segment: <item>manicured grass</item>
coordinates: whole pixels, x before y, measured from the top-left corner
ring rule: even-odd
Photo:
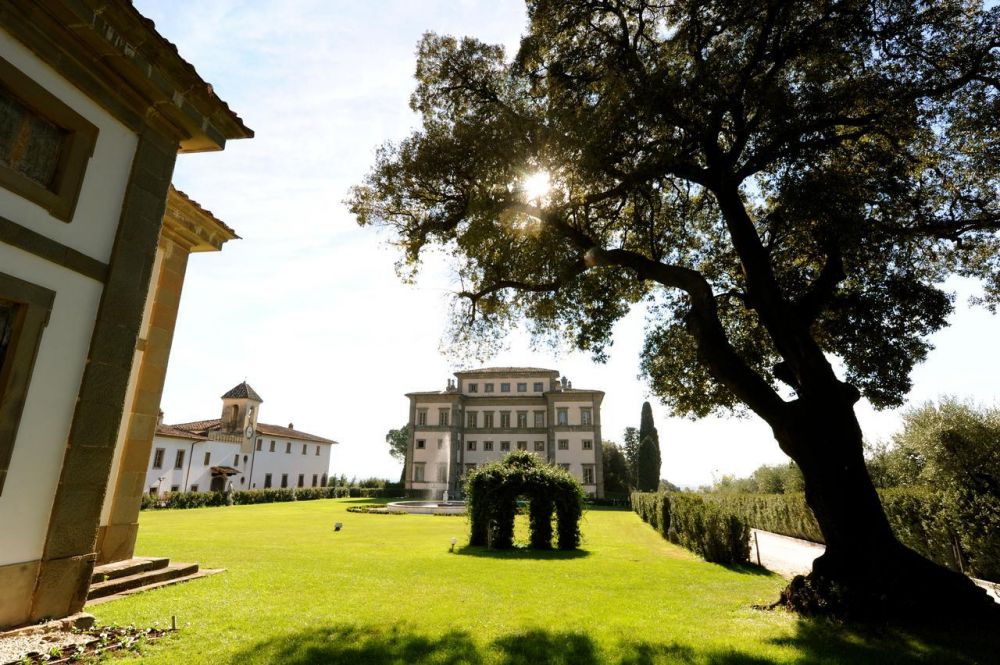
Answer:
[[[784,581],[757,569],[735,570],[704,562],[665,541],[630,511],[592,510],[585,513],[583,551],[574,553],[517,551],[501,554],[460,546],[468,538],[466,518],[417,515],[398,516],[347,513],[348,505],[370,500],[323,500],[307,502],[143,512],[137,554],[167,556],[176,561],[195,561],[208,568],[226,567],[223,574],[92,607],[103,623],[165,624],[176,614],[180,631],[144,649],[142,663],[399,663],[499,663],[514,665],[618,663],[799,663],[990,662],[1000,645],[984,632],[920,637],[894,630],[861,633],[825,622],[805,621],[787,613],[753,610],[750,605],[774,600]],[[459,538],[458,553],[447,552],[452,536]],[[527,540],[522,521],[518,537]]]

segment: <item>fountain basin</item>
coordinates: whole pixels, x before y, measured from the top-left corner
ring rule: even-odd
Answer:
[[[422,500],[412,500],[410,501],[401,501],[389,503],[386,507],[391,510],[396,510],[414,514],[460,514],[466,512],[466,506],[464,501],[444,501]]]

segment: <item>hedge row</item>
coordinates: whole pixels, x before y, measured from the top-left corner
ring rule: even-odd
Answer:
[[[967,531],[976,527],[951,517],[940,495],[926,488],[894,488],[878,490],[889,523],[898,539],[905,545],[931,560],[955,570],[969,569],[971,564],[972,572],[987,579],[1000,579],[1000,572],[976,563],[984,557],[978,551],[964,551],[960,543],[977,543]],[[754,528],[821,543],[825,542],[818,525],[801,492],[782,494],[706,494],[705,499],[740,517]]]
[[[749,526],[745,520],[717,503],[705,501],[700,495],[679,493],[648,493],[636,492],[631,495],[632,506],[637,513],[667,539],[700,555],[707,561],[728,564],[749,562]]]
[[[402,496],[403,492],[399,487],[371,488],[347,487],[311,487],[309,488],[275,488],[233,491],[231,495],[232,503],[238,505],[337,498],[373,498]],[[226,493],[215,491],[211,492],[172,492],[161,498],[143,494],[140,509],[180,509],[227,505]]]

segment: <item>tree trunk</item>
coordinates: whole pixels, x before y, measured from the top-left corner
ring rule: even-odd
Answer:
[[[928,560],[901,544],[892,532],[877,493],[867,471],[863,455],[862,433],[853,409],[853,398],[831,393],[822,397],[802,398],[789,405],[792,413],[773,429],[780,446],[799,466],[804,476],[806,501],[814,514],[826,542],[826,552],[815,560],[811,574],[795,578],[782,595],[782,603],[805,614],[833,614],[841,617],[867,620],[891,618],[922,619],[941,616],[938,608],[946,606],[949,617],[1000,617],[1000,606],[968,578]]]

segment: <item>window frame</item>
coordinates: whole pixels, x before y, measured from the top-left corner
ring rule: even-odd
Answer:
[[[165,448],[155,448],[152,463],[151,469],[163,469],[163,462],[165,455]]]
[[[533,385],[533,392],[544,392],[544,382],[534,382]]]
[[[15,305],[16,311],[5,359],[0,370],[0,496],[2,494],[11,459],[28,390],[42,339],[55,299],[55,292],[0,272],[0,299]]]
[[[12,168],[0,164],[0,185],[19,196],[44,208],[56,219],[68,223],[72,221],[88,165],[95,149],[98,133],[98,128],[57,97],[33,80],[4,58],[0,57],[0,85],[7,89],[13,97],[29,110],[65,132],[52,189],[34,181]]]

